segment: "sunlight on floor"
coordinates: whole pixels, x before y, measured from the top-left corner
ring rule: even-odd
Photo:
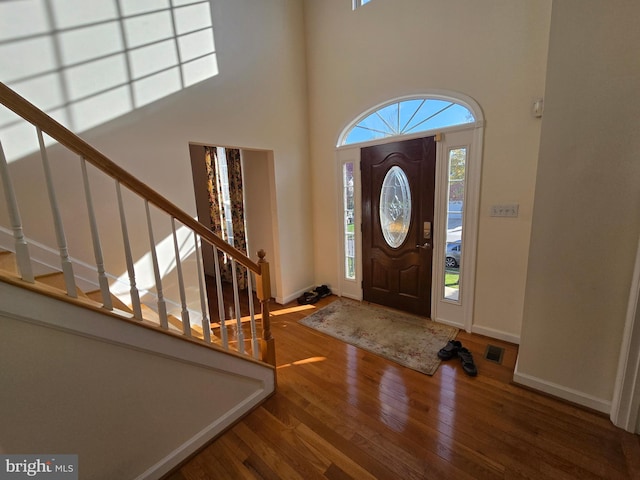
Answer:
[[[281,309],[273,311],[270,312],[270,316],[276,316],[308,310],[313,310],[318,308],[312,305],[302,305],[300,306],[287,308],[285,309]]]
[[[306,364],[311,363],[321,362],[326,360],[326,357],[310,357],[305,359],[304,359],[293,362],[288,364],[284,364],[277,367],[275,368],[279,369],[293,366],[297,366]]]
[[[316,309],[317,307],[310,305],[302,305],[304,306],[285,308],[287,309],[280,309],[269,312],[270,317],[288,314],[306,310]],[[225,325],[229,326],[238,324],[236,318],[232,319],[225,320]],[[250,316],[242,316],[241,319],[241,323],[252,321]],[[257,313],[253,316],[257,320],[261,319],[262,317],[261,313]],[[212,328],[216,328],[220,326],[219,322],[215,322],[211,324]]]

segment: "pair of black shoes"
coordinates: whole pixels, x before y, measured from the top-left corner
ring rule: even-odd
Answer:
[[[327,297],[333,293],[331,291],[327,285],[322,285],[317,287],[312,291],[304,292],[297,300],[298,304],[303,305],[310,304],[314,304],[321,298]]]
[[[445,347],[439,350],[438,357],[443,360],[448,360],[455,357],[459,357],[462,363],[462,367],[466,374],[473,376],[477,376],[477,369],[471,353],[467,348],[463,347],[460,341],[454,340],[450,340]]]

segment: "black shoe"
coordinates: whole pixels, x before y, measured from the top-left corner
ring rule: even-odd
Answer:
[[[471,353],[467,348],[461,347],[458,352],[458,356],[462,363],[462,367],[465,372],[470,376],[476,376],[478,372]]]
[[[304,292],[297,300],[298,304],[303,305],[310,304],[314,304],[318,301],[320,297],[319,296],[316,292]]]
[[[462,348],[461,342],[456,340],[450,340],[445,347],[439,350],[438,357],[443,360],[448,360],[458,355],[459,350]]]
[[[315,288],[313,291],[319,295],[319,298],[324,298],[332,294],[332,293],[328,286],[326,285],[322,285]]]

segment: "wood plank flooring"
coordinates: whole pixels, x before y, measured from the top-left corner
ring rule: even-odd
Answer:
[[[640,438],[613,426],[606,417],[511,384],[518,346],[460,331],[458,338],[473,354],[480,374],[475,379],[465,375],[458,359],[443,362],[434,376],[430,377],[398,365],[298,324],[298,320],[333,300],[331,296],[308,309],[298,310],[297,305],[273,306],[272,330],[277,343],[278,389],[276,394],[166,478],[173,480],[237,479],[477,479],[640,479]],[[502,365],[483,359],[487,343],[505,348]]]

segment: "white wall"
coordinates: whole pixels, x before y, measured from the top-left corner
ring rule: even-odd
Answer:
[[[280,256],[276,248],[276,243],[278,228],[278,223],[275,214],[275,194],[272,190],[271,182],[273,167],[273,152],[250,150],[242,150],[244,191],[245,195],[245,220],[247,232],[248,248],[253,252],[263,248],[268,253],[272,262]],[[277,286],[280,282],[276,275],[275,269],[270,269],[271,292],[273,297],[278,301],[283,301]]]
[[[281,230],[279,250],[288,252],[277,265],[271,252],[267,251],[267,257],[281,278],[280,293],[286,296],[313,282],[312,261],[308,247],[312,242],[312,223],[309,215],[310,205],[307,128],[306,89],[302,4],[295,0],[272,0],[265,2],[246,0],[210,0],[210,8],[218,71],[217,75],[128,113],[83,133],[83,137],[117,163],[192,215],[196,215],[189,157],[189,142],[212,145],[227,145],[273,151],[278,222]],[[79,179],[77,159],[52,148],[50,155],[56,170],[56,178],[72,256],[88,261],[92,260],[91,243],[86,233],[86,215],[83,204],[68,186]],[[49,244],[55,244],[52,235],[46,233],[51,227],[43,206],[46,197],[38,157],[24,156],[11,163],[26,228],[26,234]],[[112,182],[101,182],[92,178],[99,225],[104,235],[103,243],[108,272],[117,276],[125,272],[119,228],[113,223],[114,199]],[[134,258],[139,259],[148,251],[142,206],[129,199],[128,222],[132,232]],[[3,58],[10,60],[5,68],[19,68],[22,42],[16,41],[2,45]],[[39,2],[25,2],[23,20],[33,23],[29,10],[38,6]],[[170,234],[167,224],[158,222],[156,236],[158,241]],[[20,76],[5,69],[0,74],[0,81]],[[37,106],[46,103],[37,93],[27,89]],[[95,0],[92,12],[105,8],[105,3]],[[45,53],[40,55],[41,62],[46,64],[52,60]],[[88,77],[88,82],[100,82],[100,77]],[[54,90],[55,85],[45,83],[45,87]],[[108,110],[112,105],[107,103],[100,108]]]
[[[551,28],[546,101],[542,132],[521,345],[516,380],[604,411],[610,409],[640,226],[640,162],[640,105],[637,92],[640,81],[640,64],[638,57],[640,5],[637,1],[621,0],[604,3],[597,0],[565,0],[554,2]]]
[[[338,220],[335,213],[341,197],[337,189],[337,173],[334,147],[343,128],[364,111],[380,103],[402,95],[427,93],[435,88],[468,94],[481,105],[486,119],[480,213],[474,326],[518,338],[520,333],[540,129],[540,121],[530,115],[532,100],[543,95],[551,1],[501,0],[458,0],[446,1],[421,0],[373,1],[352,13],[351,2],[340,0],[305,1],[307,39],[315,254],[315,282],[338,285]],[[517,219],[489,218],[490,205],[515,202],[521,206]]]
[[[236,356],[211,349],[118,319],[3,283],[0,293],[0,336],[5,340],[0,351],[0,405],[5,413],[0,431],[0,452],[14,454],[37,454],[54,453],[78,455],[80,479],[159,478],[259,404],[274,391],[275,372],[269,367],[242,360]]]

